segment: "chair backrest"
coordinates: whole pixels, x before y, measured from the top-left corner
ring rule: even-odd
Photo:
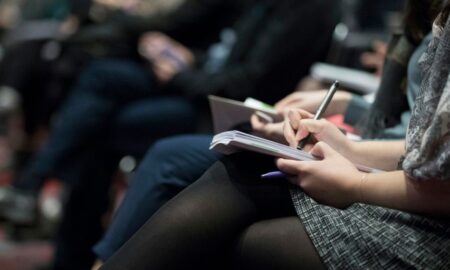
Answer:
[[[379,6],[373,10],[368,10],[371,6],[372,2],[359,0],[342,0],[342,10],[343,14],[341,22],[336,26],[327,58],[327,63],[354,68],[362,68],[359,64],[359,55],[363,52],[371,49],[374,40],[382,40],[387,41],[394,28],[398,26],[393,18],[400,17],[394,12],[399,10],[397,6],[384,8]],[[362,12],[365,14],[369,12],[371,18],[379,18],[370,26],[368,26],[357,18],[364,18],[358,14]],[[392,1],[397,2],[403,2],[403,0],[378,0],[382,2]],[[370,5],[367,6],[363,5],[366,2]]]

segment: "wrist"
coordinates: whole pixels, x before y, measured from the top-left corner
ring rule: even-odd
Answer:
[[[365,203],[366,201],[364,195],[364,187],[369,178],[369,174],[364,172],[361,172],[357,187],[357,190],[354,195],[355,195],[356,201],[358,203]]]

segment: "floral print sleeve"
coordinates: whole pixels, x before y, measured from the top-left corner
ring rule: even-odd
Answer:
[[[427,180],[450,180],[450,67],[450,23],[447,23],[446,28],[434,29],[434,38],[425,54],[421,58],[420,63],[424,79],[421,88],[421,92],[418,96],[413,111],[413,115],[409,126],[406,141],[406,154],[403,161],[403,169],[410,178],[420,181]]]

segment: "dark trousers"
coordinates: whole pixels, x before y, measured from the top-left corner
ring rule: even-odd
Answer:
[[[78,157],[81,152],[93,147],[110,144],[129,151],[127,144],[133,145],[133,149],[143,152],[141,141],[147,144],[152,140],[165,136],[191,130],[194,122],[194,111],[191,105],[182,98],[161,96],[157,85],[149,71],[138,64],[131,61],[119,60],[104,60],[93,64],[84,71],[63,107],[52,130],[50,139],[46,145],[38,154],[28,169],[27,177],[16,183],[17,188],[37,190],[42,186],[42,178],[49,176],[56,176],[62,179],[69,179],[67,173],[73,166],[74,157]],[[115,141],[116,134],[121,140]]]
[[[164,204],[186,187],[191,184],[203,174],[213,163],[219,159],[220,155],[213,151],[208,150],[212,137],[205,135],[180,136],[159,141],[149,150],[131,181],[125,198],[106,233],[102,240],[95,246],[94,251],[99,258],[104,261],[110,257]]]
[[[116,60],[104,60],[93,64],[84,71],[64,105],[55,123],[48,143],[37,155],[23,177],[14,184],[18,188],[37,192],[41,187],[45,178],[51,176],[56,176],[66,184],[68,192],[63,220],[57,238],[56,269],[88,269],[93,260],[92,245],[99,239],[101,230],[101,216],[106,210],[108,188],[113,174],[117,167],[119,158],[126,154],[141,156],[154,140],[179,133],[191,132],[195,125],[195,113],[190,103],[181,97],[160,95],[159,89],[150,72],[138,64],[130,61]]]

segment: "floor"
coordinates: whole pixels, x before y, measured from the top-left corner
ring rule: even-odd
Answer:
[[[0,226],[0,269],[5,270],[29,270],[46,269],[52,261],[53,251],[52,245],[47,241],[29,241],[21,243],[9,241],[5,237],[4,232],[4,228]]]
[[[19,241],[15,240],[11,236],[12,227],[8,225],[0,222],[0,270],[42,270],[47,269],[51,264],[53,256],[53,248],[50,240],[43,240],[33,239],[33,237],[26,237],[28,240]],[[51,182],[50,184],[45,187],[43,194],[43,199],[55,199],[60,192],[60,186]],[[9,183],[11,176],[6,173],[0,173],[0,185]]]

